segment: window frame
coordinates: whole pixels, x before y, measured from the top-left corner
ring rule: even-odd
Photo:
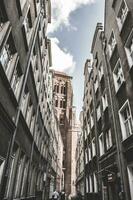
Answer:
[[[123,141],[130,137],[132,135],[133,135],[133,131],[132,128],[133,130],[133,119],[130,106],[129,100],[127,100],[122,106],[119,111],[119,116],[120,124],[121,128],[122,138]],[[129,131],[132,131],[132,132],[131,134],[130,132],[129,136],[127,132],[126,133],[126,128],[124,123],[123,120],[122,113],[125,109],[128,105],[128,107],[130,116],[130,118],[129,120],[129,115],[128,118],[128,123],[129,121],[131,118],[132,127],[130,127],[131,130]]]
[[[120,57],[117,61],[113,71],[113,75],[115,90],[117,92],[119,90],[125,80],[124,75],[124,74],[123,70],[122,65]],[[120,74],[118,73],[116,74],[117,69],[118,71],[118,66],[121,66],[121,73]],[[122,81],[121,82],[120,86],[119,84],[118,86],[118,80]],[[123,79],[122,80],[121,75],[123,75]],[[118,75],[120,76],[117,76]]]
[[[125,0],[121,0],[121,1],[118,13],[117,12],[117,17],[116,17],[119,30],[121,32],[125,23],[127,17],[129,12],[129,9],[127,4]],[[122,6],[123,2],[125,4],[127,11],[123,20],[123,22],[122,22],[120,17],[119,16],[119,15],[121,11]]]

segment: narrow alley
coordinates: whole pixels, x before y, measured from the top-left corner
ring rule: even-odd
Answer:
[[[133,200],[133,0],[81,0],[0,0],[0,139],[0,200]]]

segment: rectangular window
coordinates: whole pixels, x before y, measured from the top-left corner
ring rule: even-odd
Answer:
[[[96,110],[97,114],[97,120],[99,120],[101,116],[101,111],[100,106],[99,104]]]
[[[93,138],[92,143],[92,152],[93,158],[96,154],[96,149],[95,138]]]
[[[123,140],[124,140],[129,137],[129,136],[133,134],[133,122],[131,113],[129,101],[126,101],[125,103],[119,111],[119,115],[121,127]]]
[[[94,125],[94,123],[93,114],[92,112],[90,117],[91,121],[91,129]]]
[[[99,79],[101,80],[104,74],[103,68],[103,64],[101,63],[99,67]]]
[[[93,184],[92,180],[92,176],[90,174],[89,177],[89,191],[90,193],[93,192],[92,184]]]
[[[23,23],[26,35],[28,46],[29,44],[32,32],[32,22],[31,18],[30,7],[27,14],[28,15],[26,15]]]
[[[1,183],[3,174],[4,167],[5,165],[5,160],[1,160],[1,157],[0,159],[0,185],[1,187]]]
[[[112,142],[112,137],[111,130],[108,130],[106,133],[106,146],[107,150],[112,147],[113,143]]]
[[[104,136],[102,132],[101,135],[99,137],[99,143],[100,155],[101,157],[104,153]]]
[[[116,42],[114,32],[112,31],[109,41],[108,45],[109,53],[110,58],[111,57],[116,45]]]
[[[103,110],[104,111],[108,106],[107,94],[106,93],[102,96],[102,100]]]
[[[17,99],[18,99],[20,92],[21,87],[23,79],[23,76],[19,63],[14,71],[11,82],[11,86]]]
[[[127,58],[129,65],[130,69],[133,65],[133,28],[131,32],[132,33],[130,33],[125,46],[125,50],[126,52]]]
[[[97,181],[96,173],[93,173],[94,186],[94,192],[97,193],[98,192],[98,188]]]
[[[121,63],[120,58],[117,62],[113,72],[113,73],[114,82],[116,93],[124,81],[124,76]]]
[[[130,191],[131,199],[133,199],[133,166],[128,166],[127,171],[128,169],[128,175],[129,181]]]
[[[98,82],[97,77],[94,83],[94,87],[95,91],[96,92],[98,88]]]
[[[128,11],[129,11],[125,0],[122,0],[118,14],[117,19],[119,29],[121,32],[121,30],[123,26],[128,13]]]

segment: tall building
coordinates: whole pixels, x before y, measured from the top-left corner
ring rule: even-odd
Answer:
[[[71,84],[72,77],[71,77],[64,73],[55,71],[53,73],[54,97],[55,112],[59,122],[60,128],[64,146],[64,156],[63,160],[64,178],[64,182],[65,192],[69,195],[71,192],[71,165],[72,137],[72,111],[73,101],[73,97],[72,82]]]
[[[51,139],[52,132],[51,127],[51,121],[52,97],[50,93],[50,83],[49,68],[51,65],[51,58],[50,41],[46,36],[47,26],[51,19],[50,0],[26,1],[16,0],[1,0],[0,5],[0,139],[0,199],[44,199],[47,195],[47,179],[52,160],[51,155],[52,148]]]
[[[84,197],[85,190],[84,192],[85,186],[84,180],[85,176],[84,161],[84,147],[83,132],[83,111],[81,111],[80,116],[80,128],[78,134],[77,142],[76,147],[75,157],[76,163],[76,180],[75,184],[76,186],[76,190],[81,192],[81,193]]]
[[[71,132],[72,136],[71,143],[72,148],[71,153],[71,196],[75,196],[76,194],[76,166],[77,168],[76,164],[75,155],[76,157],[76,152],[77,144],[78,136],[81,132],[81,127],[79,122],[77,122],[76,117],[76,107],[73,106],[72,111],[72,126],[71,130],[72,134]]]
[[[132,156],[133,150],[133,85],[133,72],[132,68],[133,64],[133,58],[132,54],[133,50],[133,2],[129,0],[124,0],[120,1],[116,0],[105,1],[105,19],[104,30],[102,24],[98,23],[95,32],[92,44],[92,48],[91,51],[93,55],[93,59],[92,63],[88,60],[86,61],[85,66],[84,114],[84,138],[85,148],[84,148],[86,156],[84,157],[85,161],[85,169],[86,185],[85,189],[86,197],[91,197],[95,199],[114,199],[133,200],[133,160]]]

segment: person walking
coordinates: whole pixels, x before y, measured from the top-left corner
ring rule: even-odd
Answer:
[[[65,200],[65,193],[63,189],[60,196],[60,200]]]
[[[53,192],[52,199],[53,200],[59,200],[59,194],[56,190]]]

